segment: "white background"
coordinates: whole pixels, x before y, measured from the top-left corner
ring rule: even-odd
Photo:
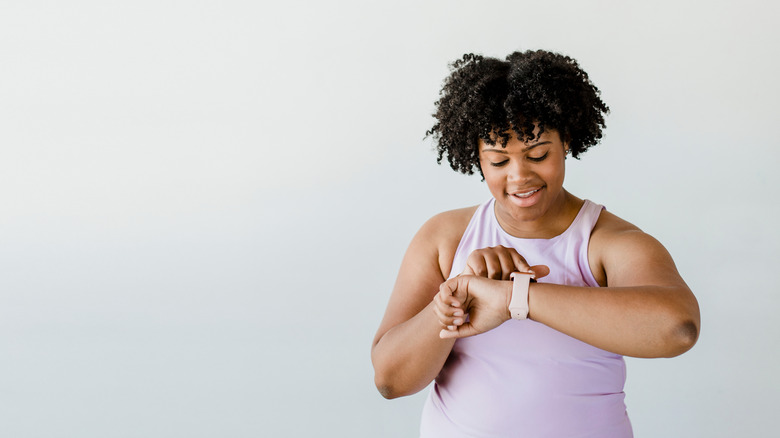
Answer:
[[[702,312],[702,337],[693,350],[676,359],[628,360],[627,404],[637,437],[695,437],[768,436],[775,433],[780,364],[778,218],[780,87],[778,9],[777,2],[466,1],[297,1],[269,3],[250,1],[1,1],[0,6],[0,435],[10,437],[415,437],[424,394],[386,402],[374,389],[369,350],[405,248],[417,228],[436,212],[480,203],[489,197],[481,182],[436,165],[431,141],[422,141],[448,64],[468,51],[502,58],[515,49],[545,48],[576,57],[612,109],[603,143],[569,164],[566,188],[603,205],[663,241],[699,299]]]

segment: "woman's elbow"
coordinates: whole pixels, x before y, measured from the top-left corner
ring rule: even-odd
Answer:
[[[372,350],[372,361],[374,369],[374,382],[377,389],[382,396],[387,399],[392,399],[401,396],[395,388],[393,376],[392,367],[393,366],[383,363],[381,356],[377,354],[377,350]]]
[[[679,295],[682,299],[678,301],[674,305],[667,308],[664,320],[667,321],[664,340],[667,350],[663,357],[674,357],[682,354],[690,350],[696,343],[700,334],[700,311],[697,300],[689,290],[688,293]]]
[[[675,321],[668,333],[667,340],[668,351],[665,357],[674,357],[682,354],[690,350],[698,340],[700,329],[698,321],[691,318],[682,318]]]
[[[400,397],[400,394],[397,394],[390,385],[382,384],[375,378],[375,382],[378,392],[386,399],[392,399]]]
[[[412,381],[403,377],[406,375],[403,370],[400,370],[393,366],[385,367],[379,367],[375,365],[375,369],[374,382],[377,389],[382,396],[387,399],[393,399],[410,395],[415,394],[426,386],[428,382],[420,386],[419,382]]]
[[[379,393],[386,399],[392,399],[404,396],[409,395],[398,388],[398,382],[395,382],[390,373],[384,373],[379,370],[375,369],[375,373],[374,382]]]

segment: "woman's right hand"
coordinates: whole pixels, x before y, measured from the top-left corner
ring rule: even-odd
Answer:
[[[540,265],[530,266],[524,258],[513,248],[509,248],[502,246],[497,246],[473,250],[467,259],[464,271],[459,275],[473,275],[498,280],[509,280],[511,273],[516,271],[533,273],[536,280],[549,274],[550,270],[546,265]]]
[[[511,299],[513,285],[511,281],[494,280],[470,275],[451,278],[441,285],[439,292],[434,298],[435,310],[440,323],[443,327],[439,335],[442,339],[467,337],[486,332],[500,325],[511,317],[509,310],[509,303]]]

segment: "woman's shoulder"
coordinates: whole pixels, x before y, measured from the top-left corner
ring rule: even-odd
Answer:
[[[425,222],[418,233],[418,235],[441,250],[446,250],[451,248],[453,256],[459,242],[472,218],[479,206],[479,205],[446,211],[435,215]]]
[[[443,275],[446,279],[449,273],[457,248],[464,233],[479,206],[479,205],[441,212],[433,216],[424,223],[415,237],[415,246],[426,252],[435,252]]]
[[[625,259],[627,255],[637,253],[651,253],[663,248],[658,241],[635,225],[628,221],[606,210],[602,210],[592,231],[589,244],[588,255],[590,265],[595,278],[602,285],[606,284],[607,277],[605,267],[612,260]]]
[[[606,238],[614,237],[617,234],[628,232],[641,232],[641,230],[636,226],[605,209],[603,209],[600,214],[592,232],[591,237]]]
[[[430,218],[422,227],[430,229],[428,231],[444,236],[454,234],[458,234],[462,235],[474,214],[479,207],[479,205],[445,211],[437,214]]]

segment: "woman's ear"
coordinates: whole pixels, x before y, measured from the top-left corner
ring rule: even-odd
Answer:
[[[570,154],[570,143],[571,139],[569,135],[564,135],[559,133],[564,149],[564,155],[567,156]]]

